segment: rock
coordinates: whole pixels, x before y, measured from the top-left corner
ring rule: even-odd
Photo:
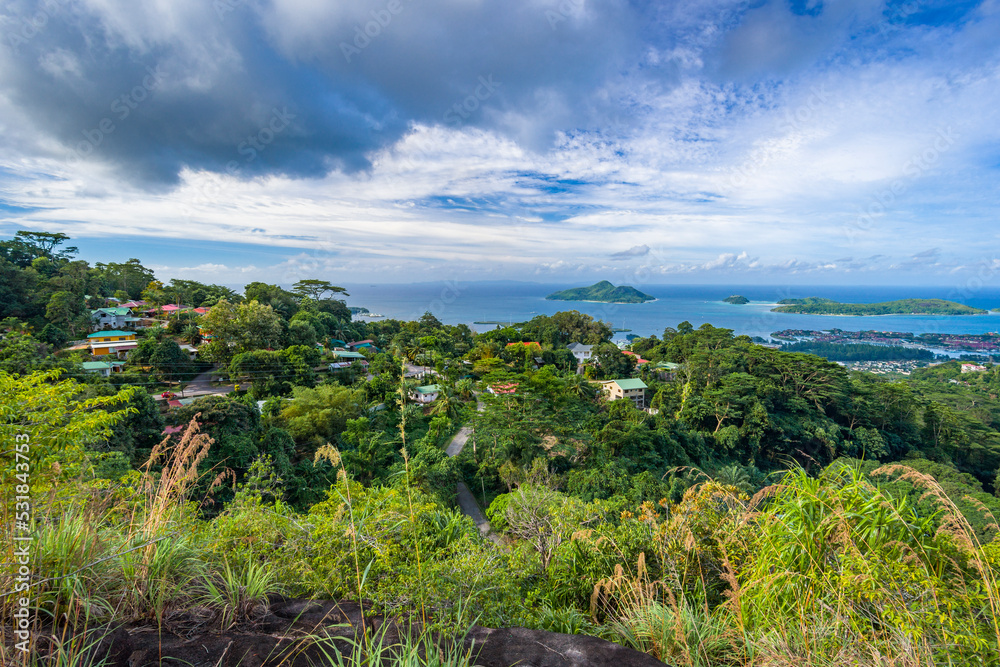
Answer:
[[[90,650],[96,661],[106,659],[106,667],[155,667],[170,665],[197,667],[305,667],[330,663],[338,648],[348,658],[352,642],[359,634],[363,622],[374,636],[383,638],[384,646],[396,645],[407,632],[419,633],[419,626],[404,625],[400,620],[362,613],[371,606],[345,602],[289,599],[270,597],[267,612],[261,617],[224,632],[188,633],[194,625],[179,618],[171,628],[184,634],[177,634],[169,629],[144,626],[100,628],[94,638],[104,635]],[[475,626],[465,640],[465,649],[471,651],[474,665],[485,667],[579,667],[651,667],[664,665],[648,655],[595,637],[563,634],[520,628],[493,629]],[[323,646],[302,638],[329,637]],[[45,638],[49,647],[58,643],[50,636]]]
[[[482,667],[509,667],[514,664],[520,667],[594,667],[603,666],[626,667],[663,667],[663,663],[648,655],[598,638],[584,635],[570,635],[520,628],[493,629],[475,626],[466,639],[466,648],[471,648],[476,664]]]

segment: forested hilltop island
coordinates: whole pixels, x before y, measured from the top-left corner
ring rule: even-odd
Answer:
[[[608,281],[601,281],[591,286],[575,288],[555,292],[546,296],[546,300],[604,302],[605,303],[643,303],[657,300],[652,296],[644,293],[630,286],[615,286]]]
[[[189,280],[160,280],[138,258],[89,265],[61,234],[22,232],[0,243],[0,507],[0,560],[13,566],[0,568],[0,664],[124,667],[161,664],[374,665],[421,667],[643,665],[767,667],[786,665],[995,665],[1000,651],[1000,539],[1000,366],[949,361],[891,379],[848,369],[818,356],[766,347],[727,328],[664,321],[662,333],[615,345],[610,325],[572,310],[477,332],[426,313],[414,320],[355,321],[340,288],[319,275],[286,286],[255,282],[236,290]]]
[[[750,303],[750,301],[747,297],[740,295],[733,295],[722,300],[725,303],[736,305],[744,305]]]
[[[907,299],[875,303],[841,303],[830,299],[815,297],[809,297],[798,299],[782,299],[771,312],[805,314],[858,316],[897,315],[973,315],[988,314],[988,311],[941,299]]]

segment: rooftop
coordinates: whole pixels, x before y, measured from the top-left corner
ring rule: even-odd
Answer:
[[[334,358],[361,359],[366,359],[365,355],[359,352],[339,351],[334,351],[333,354]]]
[[[126,336],[133,336],[136,334],[133,332],[127,332],[119,330],[111,330],[105,331],[96,332],[88,334],[87,338],[121,337]]]
[[[646,389],[647,385],[640,379],[618,379],[610,381],[618,386],[622,391],[627,390]]]
[[[440,391],[440,386],[436,384],[427,385],[416,387],[414,391],[419,394],[425,395],[427,394],[436,393]]]

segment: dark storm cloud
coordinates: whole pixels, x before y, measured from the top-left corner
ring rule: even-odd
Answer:
[[[184,166],[250,176],[274,172],[302,176],[320,175],[336,167],[352,170],[367,166],[366,154],[399,138],[413,122],[498,129],[529,145],[547,145],[556,129],[599,126],[609,107],[604,97],[593,94],[636,58],[643,47],[635,11],[621,1],[581,2],[454,3],[443,0],[382,0],[327,3],[288,0],[254,3],[237,0],[180,0],[160,8],[144,3],[47,2],[13,2],[3,12],[5,53],[0,58],[0,80],[7,100],[28,121],[6,142],[33,143],[49,153],[54,138],[70,160],[100,160],[120,167],[123,174],[149,185],[173,183]]]

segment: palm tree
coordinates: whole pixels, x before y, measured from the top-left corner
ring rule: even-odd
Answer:
[[[722,468],[715,473],[714,480],[718,483],[727,486],[732,486],[744,492],[749,492],[752,488],[750,478],[747,472],[743,467],[736,464],[733,464]]]
[[[438,397],[431,408],[430,413],[436,415],[444,415],[454,420],[458,416],[461,405],[461,402],[450,386],[443,384],[439,384],[439,390]]]
[[[569,393],[580,398],[592,398],[595,393],[594,388],[583,375],[573,374],[566,379],[566,388]]]
[[[460,397],[464,400],[470,400],[475,394],[474,390],[475,384],[473,380],[469,378],[465,378],[460,380],[456,383],[455,387]]]
[[[195,324],[190,324],[182,331],[182,338],[192,345],[196,345],[201,342],[201,336],[200,331]]]

